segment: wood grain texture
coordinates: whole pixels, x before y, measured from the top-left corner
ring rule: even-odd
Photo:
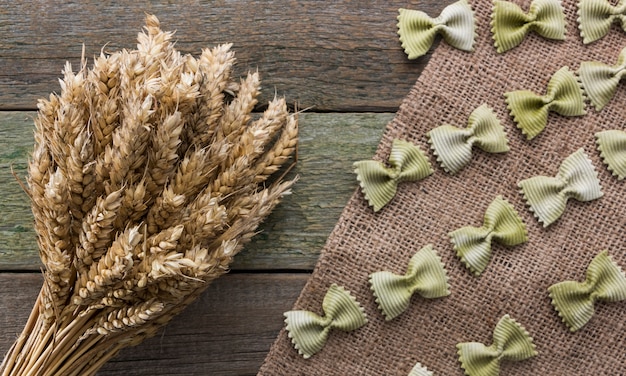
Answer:
[[[142,27],[145,11],[157,15],[164,30],[176,30],[177,48],[186,53],[199,54],[201,48],[232,42],[238,58],[238,74],[259,68],[266,89],[259,103],[266,103],[277,92],[292,101],[298,101],[301,108],[313,107],[318,111],[394,111],[417,78],[428,57],[409,61],[402,50],[396,31],[396,16],[399,7],[418,8],[434,16],[450,1],[424,0],[374,0],[365,2],[339,1],[296,0],[267,1],[263,0],[203,1],[169,1],[165,0],[122,2],[107,0],[68,1],[62,0],[36,1],[0,1],[0,109],[34,109],[38,98],[58,89],[57,80],[66,60],[72,62],[75,68],[79,65],[83,43],[88,58],[98,54],[106,44],[105,51],[113,51],[122,48],[134,48],[137,34]]]
[[[106,364],[99,374],[112,376],[205,375],[255,375],[266,354],[283,324],[283,311],[290,310],[309,274],[244,274],[227,275],[215,281],[202,296],[154,337],[133,348],[124,349],[117,357]],[[0,354],[4,354],[22,330],[41,286],[42,279],[39,274],[13,273],[0,273]]]
[[[334,114],[305,113],[300,115],[300,137],[298,161],[292,175],[298,174],[300,178],[291,195],[287,196],[262,226],[261,231],[236,260],[233,270],[268,270],[273,269],[312,270],[321,249],[347,201],[358,185],[352,170],[353,161],[371,158],[385,126],[394,114]],[[0,112],[0,212],[0,270],[40,270],[40,264],[28,198],[11,174],[11,167],[25,181],[27,159],[33,144],[33,122],[34,112]]]

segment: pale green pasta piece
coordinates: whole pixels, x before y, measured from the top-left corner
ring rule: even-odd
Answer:
[[[465,0],[459,0],[443,9],[439,17],[433,18],[421,11],[405,9],[399,9],[398,22],[398,32],[402,46],[409,59],[414,59],[426,54],[432,45],[436,35],[441,34],[446,42],[450,45],[458,49],[466,51],[473,51],[473,47],[475,38],[475,24],[474,13],[469,3]]]
[[[547,123],[549,110],[564,116],[578,116],[586,114],[583,93],[582,89],[575,75],[567,67],[563,67],[554,74],[547,85],[546,95],[541,96],[527,90],[522,90],[505,93],[506,102],[511,115],[516,123],[528,140],[533,138],[543,131]]]
[[[433,150],[445,171],[455,174],[471,161],[472,155],[472,147],[475,145],[484,151],[491,153],[501,153],[509,151],[508,142],[504,129],[496,115],[490,107],[484,104],[474,110],[468,120],[467,128],[463,129],[448,125],[443,125],[433,129],[427,134]]]
[[[543,227],[547,227],[561,217],[565,210],[568,199],[572,198],[578,201],[585,202],[600,198],[603,195],[597,173],[590,159],[581,148],[566,158],[562,163],[556,177],[538,176],[523,180],[518,183],[526,201],[534,215],[543,225]]]
[[[626,179],[626,132],[621,130],[610,130],[601,132],[595,134],[599,151],[604,162],[612,173],[620,180]]]
[[[508,315],[504,315],[500,320],[495,327],[493,335],[493,343],[489,346],[475,342],[461,343],[457,344],[458,355],[461,366],[464,370],[466,375],[471,376],[499,376],[501,361],[520,361],[528,359],[537,355],[533,339],[523,326],[517,322]]]
[[[524,12],[519,5],[506,1],[495,0],[493,7],[491,25],[491,30],[493,34],[494,44],[498,53],[502,53],[511,49],[521,44],[529,31],[533,31],[545,38],[557,40],[564,40],[566,32],[566,23],[563,9],[559,0],[535,0],[531,2],[528,13]]]
[[[426,367],[422,366],[421,363],[418,362],[412,369],[408,375],[409,376],[433,376],[433,372],[429,371]]]
[[[611,30],[611,25],[615,22],[619,22],[626,33],[626,1],[620,0],[614,7],[609,0],[580,0],[578,4],[578,19],[580,34],[583,39],[583,44],[588,44],[604,37]]]
[[[411,298],[414,293],[418,293],[422,297],[431,299],[443,297],[450,294],[446,271],[442,262],[432,245],[426,245],[410,259],[405,275],[399,275],[386,271],[372,273],[369,278],[370,285],[379,308],[388,322],[401,314],[409,307]]]
[[[467,226],[456,230],[449,233],[457,255],[464,264],[474,275],[478,276],[486,269],[491,257],[491,245],[493,240],[503,245],[512,246],[526,242],[528,238],[527,235],[526,227],[513,205],[498,195],[495,200],[490,204],[485,213],[482,227],[477,227]]]
[[[548,289],[554,307],[563,321],[572,332],[579,330],[591,319],[595,311],[594,306],[596,301],[609,302],[617,302],[626,300],[626,276],[618,264],[613,261],[607,251],[603,251],[592,260],[586,272],[586,278],[584,282],[566,281],[552,285]]]
[[[397,190],[397,186],[400,182],[421,180],[433,173],[430,163],[420,148],[409,142],[401,140],[394,140],[392,146],[389,158],[389,163],[390,167],[386,167],[382,162],[370,160],[355,162],[353,166],[362,191],[370,206],[373,206],[374,211],[378,211],[388,203],[395,195]]]
[[[324,316],[320,316],[313,312],[304,310],[297,310],[285,312],[286,329],[291,340],[298,352],[306,359],[310,357],[321,350],[325,344],[331,330],[336,329],[348,332],[358,329],[367,323],[367,319],[363,309],[352,295],[342,287],[332,283],[324,298],[322,305]]]
[[[599,62],[594,61],[588,62],[582,62],[578,71],[585,94],[590,101],[598,111],[605,107],[613,97],[621,80],[626,74],[626,47],[620,53],[616,64],[612,66]]]

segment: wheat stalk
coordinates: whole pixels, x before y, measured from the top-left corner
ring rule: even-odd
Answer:
[[[35,145],[29,164],[28,189],[44,272],[44,283],[26,326],[0,365],[0,375],[92,375],[123,347],[135,345],[156,332],[197,297],[216,278],[227,272],[233,258],[256,232],[259,225],[296,181],[267,180],[284,165],[295,151],[297,140],[297,116],[288,112],[284,98],[275,98],[258,120],[251,121],[260,91],[259,72],[252,72],[239,82],[231,78],[235,57],[230,44],[203,50],[199,58],[182,54],[174,48],[173,33],[162,31],[157,17],[148,14],[145,30],[138,35],[137,49],[97,55],[90,69],[84,57],[76,73],[68,62],[64,68],[60,94],[39,101],[35,129]]]

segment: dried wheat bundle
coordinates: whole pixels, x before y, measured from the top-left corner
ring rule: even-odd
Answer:
[[[145,31],[138,34],[137,50],[125,50],[96,57],[90,70],[84,60],[77,74],[66,64],[59,94],[39,102],[33,155],[29,165],[28,192],[31,199],[41,258],[45,267],[43,285],[26,326],[0,366],[1,375],[92,375],[123,347],[135,345],[150,336],[196,298],[212,280],[225,273],[233,257],[254,234],[258,226],[295,182],[266,181],[286,163],[297,146],[297,116],[289,114],[284,99],[274,99],[258,119],[250,118],[260,90],[259,73],[251,73],[239,81],[231,77],[235,58],[229,44],[203,50],[199,58],[182,54],[174,48],[173,33],[161,31],[157,17],[147,15]]]

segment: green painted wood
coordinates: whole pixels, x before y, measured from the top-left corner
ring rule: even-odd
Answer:
[[[376,0],[368,2],[300,0],[247,0],[191,2],[160,0],[143,0],[124,2],[104,0],[67,1],[63,0],[31,1],[0,0],[0,109],[35,109],[37,99],[59,89],[57,80],[66,60],[78,67],[83,44],[88,58],[100,53],[102,47],[106,45],[105,51],[114,51],[123,48],[134,48],[138,31],[142,28],[145,11],[157,15],[164,30],[176,30],[177,48],[186,53],[198,54],[202,48],[232,42],[238,58],[238,73],[259,69],[266,89],[259,103],[266,103],[277,92],[292,101],[298,101],[301,108],[313,107],[317,110],[350,111],[394,111],[417,78],[428,58],[409,61],[403,51],[397,35],[396,18],[399,7],[416,8],[435,15],[452,0]]]
[[[21,176],[25,183],[25,172],[27,168],[27,161],[34,142],[33,137],[33,117],[36,113],[30,112],[9,112],[0,114],[0,269],[29,269],[38,270],[40,266],[36,245],[36,237],[32,223],[33,219],[27,196],[23,191],[13,176],[11,170]]]
[[[227,275],[215,281],[201,296],[154,337],[135,347],[123,349],[118,356],[106,364],[99,374],[110,376],[127,376],[252,375],[256,373],[283,324],[283,313],[291,308],[309,275],[305,274],[254,274],[244,273]],[[4,355],[22,330],[42,284],[42,277],[36,273],[0,273],[0,356]]]
[[[393,114],[355,113],[305,113],[300,115],[300,141],[297,165],[291,174],[301,176],[291,195],[286,198],[262,226],[261,231],[247,248],[237,257],[233,269],[238,270],[312,270],[321,249],[347,201],[358,186],[352,170],[352,163],[357,160],[370,158],[373,154],[386,124],[392,119]],[[40,270],[40,264],[28,198],[12,175],[10,166],[25,182],[27,159],[34,140],[32,134],[34,112],[0,112],[0,270]]]

